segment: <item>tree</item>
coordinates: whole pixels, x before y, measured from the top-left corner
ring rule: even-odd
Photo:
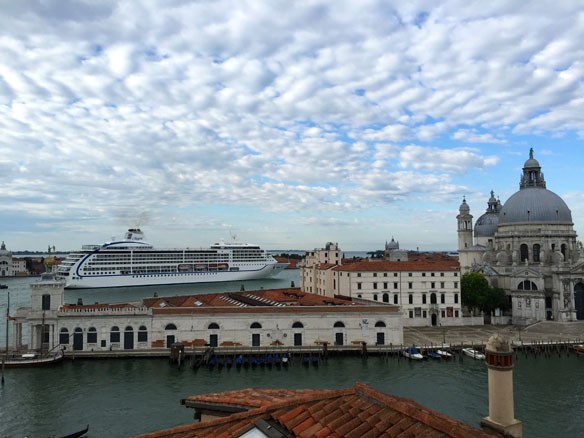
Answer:
[[[461,280],[461,296],[462,304],[469,308],[471,310],[483,310],[488,299],[489,293],[491,288],[486,278],[480,273],[474,272],[464,274]]]
[[[476,272],[464,274],[461,280],[461,294],[462,304],[473,310],[478,310],[489,314],[498,308],[505,311],[510,309],[510,303],[503,289],[499,288],[492,288],[483,274]]]

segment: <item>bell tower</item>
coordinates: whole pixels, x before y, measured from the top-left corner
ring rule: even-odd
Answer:
[[[465,198],[463,198],[463,201],[459,208],[459,214],[457,215],[458,229],[458,247],[459,251],[467,248],[473,245],[473,236],[472,219],[473,217],[470,213],[470,208],[466,202]]]

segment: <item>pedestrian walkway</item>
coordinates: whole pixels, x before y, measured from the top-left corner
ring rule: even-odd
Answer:
[[[572,322],[559,322],[545,321],[528,326],[496,325],[449,327],[404,327],[404,345],[440,345],[444,343],[453,345],[466,344],[484,345],[493,334],[502,334],[515,344],[538,342],[584,342],[584,321]]]

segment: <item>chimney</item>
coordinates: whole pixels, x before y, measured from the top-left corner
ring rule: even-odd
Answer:
[[[513,379],[513,352],[508,340],[500,334],[494,334],[488,341],[485,348],[486,358],[486,362],[488,369],[488,381],[489,415],[481,421],[481,425],[484,429],[494,431],[507,436],[518,438],[522,438],[522,422],[514,418]]]

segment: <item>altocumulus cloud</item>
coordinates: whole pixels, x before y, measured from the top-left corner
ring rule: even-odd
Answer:
[[[417,2],[335,1],[286,2],[242,1],[39,1],[5,2],[0,13],[0,130],[0,179],[3,185],[0,201],[12,219],[7,229],[20,232],[37,228],[43,219],[61,230],[82,231],[118,226],[114,218],[148,211],[151,223],[162,225],[174,207],[179,217],[210,208],[222,216],[215,223],[236,225],[241,211],[274,234],[298,224],[311,240],[309,225],[315,223],[329,223],[332,230],[358,223],[358,215],[371,208],[396,212],[398,202],[455,202],[463,192],[485,191],[463,177],[496,168],[516,147],[526,148],[522,135],[581,135],[584,129],[582,15],[576,2],[493,2],[486,4]],[[263,225],[274,218],[265,212],[288,212],[277,227]],[[400,212],[417,210],[413,204]],[[352,213],[350,220],[339,215]]]

